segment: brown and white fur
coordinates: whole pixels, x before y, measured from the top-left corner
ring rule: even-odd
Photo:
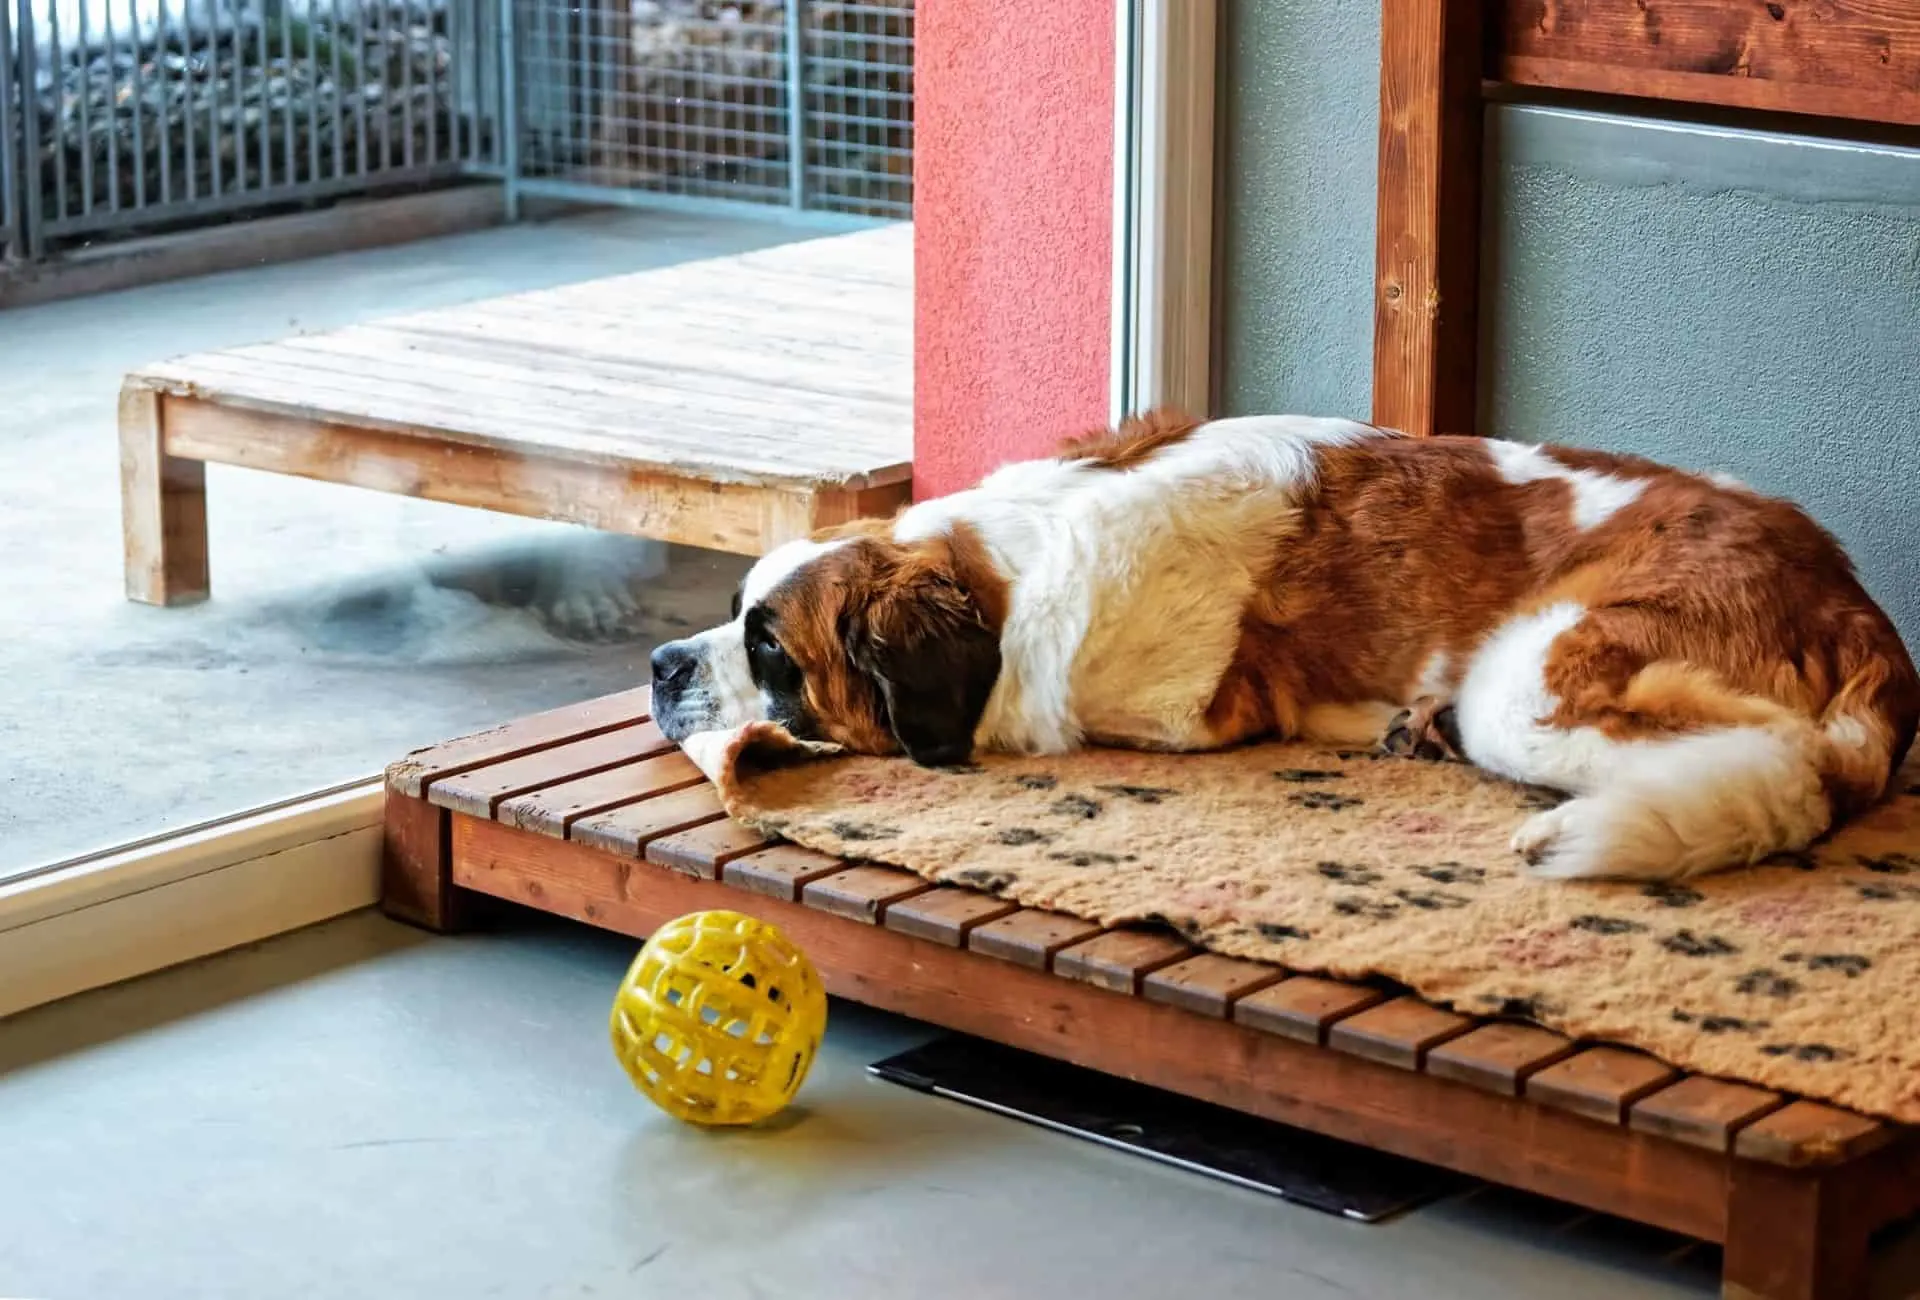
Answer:
[[[1421,754],[1455,750],[1488,771],[1577,796],[1521,826],[1513,845],[1543,876],[1680,878],[1798,849],[1882,797],[1920,717],[1920,679],[1892,624],[1861,587],[1839,545],[1791,503],[1632,457],[1464,438],[1411,439],[1350,421],[1283,416],[1197,422],[1158,412],[1045,459],[1005,466],[975,488],[772,551],[749,571],[734,621],[655,652],[655,717],[672,738],[769,717],[805,737],[932,764],[962,763],[976,750],[1058,754],[1086,744],[1197,751],[1275,735],[1360,747],[1409,730]]]

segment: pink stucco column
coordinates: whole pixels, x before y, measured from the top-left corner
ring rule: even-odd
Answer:
[[[915,494],[922,498],[966,487],[1004,460],[1046,452],[1061,438],[1106,424],[1110,327],[1114,45],[1113,0],[922,0],[917,11],[915,92]]]

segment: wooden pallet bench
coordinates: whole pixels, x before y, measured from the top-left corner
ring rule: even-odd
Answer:
[[[127,595],[137,601],[166,605],[202,599],[209,593],[204,464],[212,461],[752,555],[847,519],[890,513],[909,499],[911,473],[911,226],[896,225],[156,363],[127,376],[119,403]]]
[[[650,721],[644,688],[531,717],[413,754],[388,770],[384,906],[392,916],[439,931],[455,929],[476,894],[502,899],[638,937],[686,911],[727,906],[779,923],[809,952],[834,995],[1479,1177],[1725,1245],[1725,1295],[1773,1300],[1852,1300],[1862,1294],[1870,1233],[1920,1207],[1920,1145],[1913,1130],[1768,1090],[1682,1073],[1636,1051],[1572,1041],[1536,1026],[1460,1015],[1394,991],[1201,952],[1171,934],[1102,926],[770,840],[727,818],[711,786]]]

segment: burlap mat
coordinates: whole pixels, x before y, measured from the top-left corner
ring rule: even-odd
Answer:
[[[968,771],[928,771],[903,760],[819,756],[764,723],[738,733],[691,738],[687,751],[717,782],[730,813],[750,825],[825,852],[904,867],[925,876],[1107,923],[1160,923],[1217,952],[1350,978],[1385,976],[1462,1012],[1526,1017],[1571,1035],[1639,1046],[1684,1069],[1774,1087],[1908,1122],[1920,1122],[1920,765],[1910,760],[1899,797],[1805,856],[1678,885],[1540,883],[1523,876],[1507,841],[1521,818],[1556,798],[1464,768],[1279,744],[1185,757],[1101,750],[1054,758],[986,758]]]

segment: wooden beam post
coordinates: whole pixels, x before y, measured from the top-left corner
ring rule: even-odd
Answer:
[[[205,599],[210,591],[204,463],[168,455],[164,449],[162,397],[155,389],[130,383],[121,390],[119,416],[126,592],[130,600],[157,605],[185,604]]]
[[[1383,0],[1378,174],[1373,422],[1417,435],[1476,432],[1478,424],[1476,376],[1481,157],[1482,4],[1477,0]]]
[[[1851,1191],[1861,1172],[1854,1169],[1809,1171],[1741,1160],[1731,1164],[1722,1289],[1723,1300],[1853,1300],[1866,1294],[1869,1236],[1876,1225],[1860,1212],[1863,1207]]]
[[[452,884],[448,812],[422,798],[414,798],[390,787],[385,794],[380,907],[390,918],[440,933],[450,933],[462,928],[465,910],[461,905],[464,892]]]

